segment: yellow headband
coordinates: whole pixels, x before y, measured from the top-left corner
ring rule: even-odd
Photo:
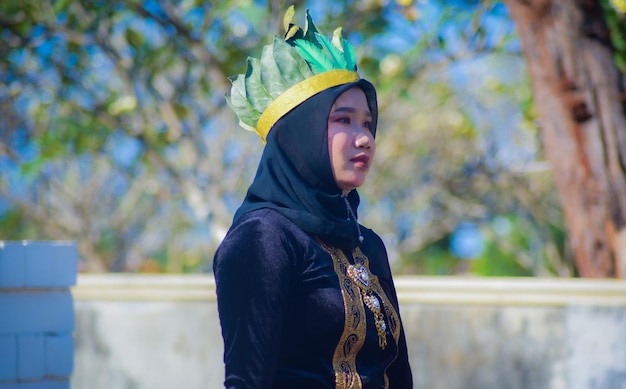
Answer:
[[[261,137],[263,144],[265,144],[267,135],[274,124],[281,118],[293,109],[314,95],[328,88],[352,82],[359,81],[359,76],[357,72],[346,70],[332,70],[314,76],[304,80],[292,86],[274,100],[261,115],[257,123],[256,130],[257,134]]]

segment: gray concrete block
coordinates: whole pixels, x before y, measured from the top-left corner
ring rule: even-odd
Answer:
[[[45,344],[43,335],[19,335],[17,345],[18,345],[17,356],[17,377],[19,380],[42,379],[45,375]]]
[[[70,389],[70,382],[67,380],[46,379],[42,380],[30,381],[22,382],[0,383],[0,389]]]
[[[55,333],[67,333],[72,331],[74,327],[73,298],[70,291],[65,290],[51,291],[31,291],[24,292],[0,292],[0,334],[14,334],[50,332]]]
[[[0,362],[0,381],[14,381],[17,377],[17,336],[4,336],[0,336]]]
[[[76,284],[77,262],[77,255],[75,243],[69,242],[37,242],[27,242],[25,249],[25,286],[38,288],[47,287],[69,287]]]
[[[573,306],[568,310],[567,323],[567,341],[569,355],[568,364],[568,389],[626,389],[626,324],[626,307]]]
[[[23,286],[25,281],[25,248],[23,242],[6,242],[0,241],[0,288],[18,288]]]
[[[62,377],[68,377],[72,374],[73,365],[74,340],[72,334],[64,334],[60,335],[46,335],[45,340],[46,376]]]

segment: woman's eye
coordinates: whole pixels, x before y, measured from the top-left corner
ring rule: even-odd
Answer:
[[[350,118],[346,117],[343,117],[338,119],[338,122],[348,124],[350,124]]]
[[[372,125],[372,123],[370,122],[364,122],[363,124],[363,128],[364,127],[368,129],[371,129]]]

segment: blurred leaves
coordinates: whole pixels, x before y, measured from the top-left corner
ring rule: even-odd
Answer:
[[[626,74],[626,3],[622,0],[600,0],[600,3],[604,11],[605,20],[610,31],[610,38],[614,51],[614,60],[617,67],[621,72]]]
[[[236,180],[244,170],[250,176],[259,150],[251,140],[242,143],[224,103],[226,76],[247,54],[245,45],[233,44],[232,26],[223,23],[232,12],[229,7],[189,2],[173,4],[142,1],[85,2],[80,1],[26,1],[0,5],[0,23],[3,55],[0,61],[2,124],[0,143],[0,196],[4,211],[0,215],[0,235],[31,239],[77,239],[85,270],[140,270],[143,262],[172,246],[178,247],[166,260],[176,262],[187,256],[203,259],[192,262],[199,267],[208,263],[224,229],[228,227],[234,206],[224,200],[242,193],[244,185]],[[222,169],[222,160],[235,149],[246,159]],[[15,214],[22,218],[15,231]],[[231,56],[222,57],[226,47]]]
[[[162,2],[151,0],[77,1],[26,0],[0,3],[0,237],[6,239],[77,239],[85,271],[196,271],[207,268],[253,176],[262,147],[256,135],[240,129],[223,96],[231,89],[227,76],[245,72],[247,56],[261,58],[263,45],[284,34],[281,17],[289,4],[296,3],[295,23],[303,23],[304,10],[309,8],[322,32],[341,26],[345,37],[355,48],[359,72],[378,87],[380,111],[376,166],[361,192],[363,200],[362,222],[384,236],[396,271],[441,274],[468,272],[489,275],[569,274],[567,256],[562,247],[562,218],[550,175],[543,162],[529,86],[514,29],[502,4],[497,1],[353,1],[315,2],[191,1]],[[449,253],[447,243],[458,225],[467,220],[481,227],[486,247],[482,257],[465,267]],[[511,217],[512,233],[504,237],[488,232],[494,218]]]

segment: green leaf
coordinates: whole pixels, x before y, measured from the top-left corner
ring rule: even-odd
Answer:
[[[346,69],[356,71],[357,67],[357,63],[356,56],[353,46],[345,39],[342,38],[342,41],[344,56],[346,60]]]
[[[344,51],[342,43],[342,27],[338,27],[333,31],[332,42],[334,46],[342,52]]]
[[[305,36],[302,30],[293,20],[295,13],[295,8],[292,4],[287,10],[285,14],[283,22],[285,31],[284,40],[288,41],[296,39],[301,39]]]
[[[334,68],[339,69],[346,69],[347,64],[345,59],[342,53],[338,48],[334,46],[328,38],[323,35],[315,33],[318,40],[322,45],[326,51],[330,54],[330,57],[334,63]]]
[[[616,34],[615,34],[612,41],[614,47],[618,52],[625,51],[626,49],[626,40],[625,40],[620,36]]]
[[[308,62],[312,69],[316,74],[319,74],[333,69],[333,64],[329,57],[328,57],[312,43],[308,41],[300,39],[294,42],[298,51],[303,58]]]
[[[263,47],[261,62],[262,69],[260,77],[263,84],[267,89],[271,96],[275,99],[286,90],[290,87],[285,82],[277,65],[274,59],[273,50],[273,46],[267,45]]]
[[[189,118],[189,110],[186,104],[174,103],[172,106],[177,116],[181,119],[185,119]]]
[[[334,30],[332,40],[333,45],[339,49],[343,54],[344,59],[346,64],[344,69],[356,71],[357,66],[356,63],[356,55],[353,46],[347,40],[342,37],[342,27],[339,27]]]
[[[57,0],[56,2],[55,0],[53,7],[53,11],[56,13],[58,13],[66,9],[70,2],[72,2],[72,0]]]
[[[294,85],[299,82],[314,75],[309,66],[294,47],[280,39],[276,38],[272,46],[274,59],[284,79],[288,85]]]
[[[320,44],[316,38],[315,33],[320,33],[311,16],[307,8],[306,14],[306,18],[304,30],[304,39],[312,43],[317,47],[321,48]]]
[[[261,114],[249,103],[246,96],[245,83],[245,76],[240,74],[231,79],[232,83],[230,94],[226,96],[227,103],[236,114],[240,120],[240,125],[247,130],[254,131],[258,120]]]
[[[295,6],[291,5],[286,11],[284,16],[283,23],[284,28],[287,33],[290,29],[290,25],[294,24],[293,19],[295,15]]]
[[[303,35],[301,30],[299,26],[293,25],[287,31],[285,35],[284,40],[287,41],[294,39],[302,39]]]
[[[142,34],[132,29],[128,28],[127,28],[125,33],[127,41],[132,47],[136,48],[142,45],[144,41],[144,38]]]
[[[238,123],[242,128],[248,131],[255,132],[256,132],[256,127],[254,127],[244,122],[240,119]],[[258,122],[258,117],[257,120]],[[256,126],[256,122],[255,125]]]
[[[248,58],[248,67],[245,79],[245,84],[246,94],[250,102],[258,112],[263,112],[269,105],[274,100],[261,81],[261,62],[256,58]]]
[[[30,180],[34,179],[38,176],[45,165],[46,162],[44,158],[38,158],[31,161],[24,163],[20,164],[20,171],[26,180]]]

